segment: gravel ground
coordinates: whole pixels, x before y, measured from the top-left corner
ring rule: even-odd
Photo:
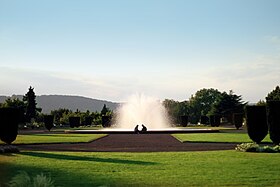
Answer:
[[[179,151],[200,151],[223,150],[232,150],[236,147],[236,143],[193,143],[189,142],[183,143],[179,141],[169,134],[109,134],[109,135],[91,142],[87,143],[71,143],[49,144],[38,144],[18,145],[19,150],[45,151],[72,151],[95,152],[156,152]]]

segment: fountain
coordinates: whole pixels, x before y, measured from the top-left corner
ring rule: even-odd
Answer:
[[[165,108],[159,100],[153,97],[142,95],[144,94],[136,94],[129,97],[127,101],[119,107],[116,111],[116,120],[114,124],[109,128],[105,128],[101,130],[69,130],[64,132],[69,133],[81,133],[104,134],[102,133],[111,134],[124,133],[128,134],[130,133],[134,133],[134,129],[136,125],[139,125],[141,132],[141,125],[144,124],[148,129],[146,133],[154,134],[163,133],[198,133],[219,132],[218,130],[204,129],[195,129],[185,128],[183,129],[171,127],[170,124],[167,113]]]
[[[135,94],[128,98],[127,102],[123,104],[119,107],[117,111],[117,115],[116,128],[127,129],[133,129],[137,125],[141,126],[143,124],[150,130],[160,129],[164,129],[168,128],[170,123],[169,122],[166,111],[164,107],[161,102],[157,99],[152,97],[146,96],[142,94]]]

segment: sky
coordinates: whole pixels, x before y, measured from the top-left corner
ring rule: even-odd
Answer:
[[[173,99],[179,101],[187,100],[197,91],[203,88],[215,88],[222,92],[232,90],[238,95],[242,95],[244,101],[255,102],[265,98],[280,82],[280,0],[101,0],[45,0],[41,1],[33,0],[0,0],[0,95],[25,94],[30,86],[34,87],[36,95],[60,94],[65,95],[76,95],[118,102],[124,101],[131,95],[139,93],[161,99]]]

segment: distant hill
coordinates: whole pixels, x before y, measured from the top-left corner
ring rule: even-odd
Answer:
[[[119,105],[119,103],[109,102],[111,101],[99,100],[85,97],[79,96],[57,95],[42,95],[40,96],[36,96],[37,107],[38,107],[42,108],[42,112],[45,113],[50,113],[51,110],[59,109],[60,108],[64,108],[69,109],[73,111],[76,111],[77,109],[81,111],[85,111],[89,110],[89,111],[93,112],[97,111],[100,112],[105,104],[111,110],[115,110]],[[23,95],[14,95],[10,97],[6,96],[0,96],[0,103],[2,103],[8,98],[17,98],[22,99]]]

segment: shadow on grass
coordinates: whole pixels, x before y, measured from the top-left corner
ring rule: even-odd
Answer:
[[[83,137],[81,134],[80,136],[78,135],[62,134],[30,134],[28,135],[35,136],[43,136],[58,137],[64,137],[69,138],[76,137],[83,138]]]
[[[159,163],[151,162],[142,161],[128,160],[121,159],[107,158],[90,157],[82,156],[77,156],[69,155],[57,154],[42,152],[21,152],[17,154],[37,157],[54,159],[63,160],[68,160],[85,161],[102,162],[113,163],[122,164],[126,164],[145,165],[155,165]]]
[[[20,171],[24,171],[28,173],[30,177],[34,177],[37,175],[42,173],[51,178],[54,182],[55,186],[61,186],[59,187],[67,186],[65,187],[74,186],[124,186],[121,184],[126,184],[125,179],[123,180],[116,180],[113,178],[101,173],[96,173],[92,174],[88,173],[80,173],[75,171],[74,169],[69,171],[68,169],[67,172],[64,168],[58,169],[54,169],[51,167],[44,167],[33,166],[29,165],[29,166],[13,163],[7,164],[9,163],[5,163],[0,166],[4,169],[5,167],[5,171],[2,176],[1,172],[0,174],[0,186],[2,187],[8,186],[8,184],[15,175]]]

